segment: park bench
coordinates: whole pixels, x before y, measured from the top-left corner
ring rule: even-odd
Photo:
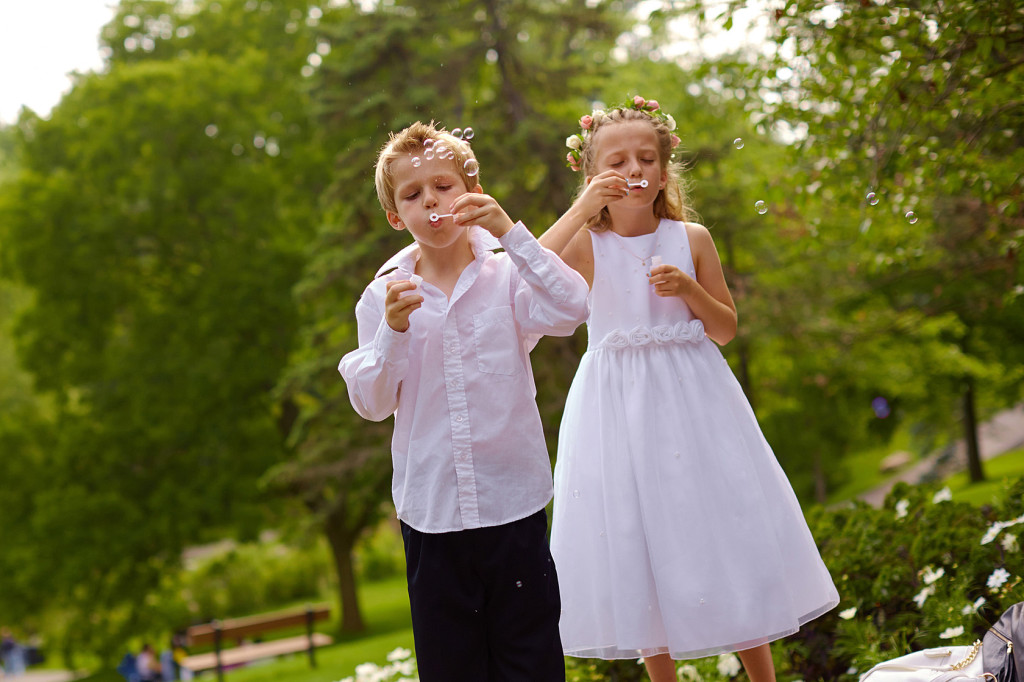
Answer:
[[[332,644],[332,638],[327,635],[313,632],[314,622],[328,619],[330,611],[328,606],[309,607],[301,610],[291,610],[233,619],[218,620],[189,627],[186,632],[187,646],[213,645],[213,651],[187,656],[181,664],[195,673],[216,669],[219,680],[223,680],[223,671],[228,668],[268,658],[307,651],[311,667],[316,667],[314,651],[316,647]],[[273,640],[252,643],[245,640],[265,633],[305,625],[306,634]],[[235,645],[227,649],[228,642],[233,640]]]

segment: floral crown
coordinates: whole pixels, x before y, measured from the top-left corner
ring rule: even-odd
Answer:
[[[581,132],[569,136],[566,140],[566,145],[570,150],[566,157],[567,166],[577,173],[581,167],[582,150],[589,141],[590,136],[595,124],[608,115],[605,110],[598,109],[580,118]],[[676,128],[676,123],[672,116],[662,111],[659,104],[656,100],[649,100],[637,95],[612,108],[621,110],[632,109],[642,112],[663,123],[673,132]],[[674,132],[671,136],[671,148],[675,148],[680,143],[680,139]]]

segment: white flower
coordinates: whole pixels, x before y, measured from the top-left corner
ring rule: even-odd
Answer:
[[[855,616],[857,611],[857,607],[852,607],[838,613],[839,617],[845,620],[851,619]]]
[[[670,131],[674,131],[677,126],[676,122],[672,116],[666,113],[666,122]]]
[[[566,138],[566,147],[577,150],[581,149],[582,145],[582,141],[579,136],[574,134]]]
[[[729,653],[719,655],[717,665],[717,669],[720,674],[726,677],[730,678],[738,674],[742,668],[738,657],[735,654]]]
[[[408,659],[411,655],[411,651],[402,647],[398,647],[387,655],[387,661],[392,662]]]
[[[934,585],[926,585],[912,600],[917,604],[918,608],[922,608],[927,598],[935,593],[936,589]]]
[[[961,635],[964,633],[964,628],[961,624],[961,626],[952,627],[948,628],[942,632],[939,636],[940,639],[952,639]]]
[[[1017,537],[1013,535],[1006,534],[1001,541],[1002,548],[1007,552],[1015,552],[1019,550],[1019,547]]]
[[[995,590],[1002,586],[1010,578],[1010,573],[1004,568],[1000,567],[993,571],[987,580],[987,585],[991,590]]]
[[[993,542],[1003,528],[1003,522],[995,522],[990,526],[981,540],[979,544],[983,545]]]
[[[935,493],[933,497],[932,502],[937,504],[938,503],[952,500],[952,493],[949,487],[945,487]]]
[[[941,567],[934,571],[930,565],[924,569],[923,580],[926,585],[931,585],[944,575],[944,568]]]
[[[903,518],[907,516],[909,505],[909,500],[905,499],[902,499],[897,502],[895,506],[896,514],[897,519]]]
[[[689,681],[692,682],[701,682],[702,679],[696,667],[691,664],[685,664],[678,669],[677,674],[677,679],[681,682]]]
[[[986,603],[985,597],[979,597],[975,602],[966,605],[960,612],[964,615],[971,615],[977,613],[979,608]]]

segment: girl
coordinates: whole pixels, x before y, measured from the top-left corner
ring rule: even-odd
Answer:
[[[552,545],[562,595],[561,638],[567,655],[610,659],[643,657],[652,682],[676,680],[674,659],[698,658],[736,650],[753,682],[775,679],[768,642],[796,632],[800,625],[830,610],[840,601],[788,481],[763,436],[740,387],[715,343],[725,344],[736,335],[737,315],[712,238],[705,227],[689,221],[671,152],[678,142],[673,119],[639,95],[621,106],[581,118],[582,133],[569,137],[569,165],[584,173],[584,186],[577,201],[539,240],[582,274],[591,288],[588,345],[568,395],[561,426],[556,466]]]

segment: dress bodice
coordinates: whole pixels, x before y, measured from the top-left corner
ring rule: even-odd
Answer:
[[[662,297],[655,294],[653,286],[647,282],[652,255],[660,257],[663,264],[674,265],[691,277],[696,277],[685,223],[662,219],[654,233],[626,238],[611,231],[591,232],[594,256],[594,278],[591,293],[591,312],[588,321],[588,348],[620,348],[704,340],[703,324],[695,318],[687,305],[680,297]]]

